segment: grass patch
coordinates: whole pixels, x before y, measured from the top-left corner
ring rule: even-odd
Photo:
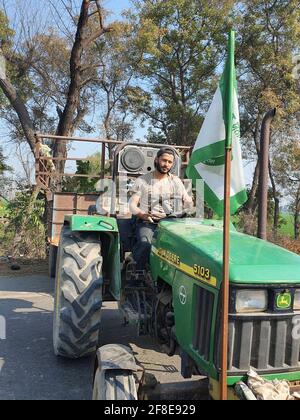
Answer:
[[[6,213],[7,209],[7,203],[3,200],[1,201],[0,202],[0,217],[4,217]]]
[[[286,214],[281,214],[281,218],[283,219],[284,223],[282,223],[281,228],[280,226],[279,233],[282,235],[287,236],[290,238],[294,238],[294,219],[292,215]]]

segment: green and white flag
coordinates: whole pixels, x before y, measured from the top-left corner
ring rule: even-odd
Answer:
[[[228,120],[226,113],[230,107],[226,107],[228,102],[228,98],[232,98],[233,118],[229,118],[232,122],[232,148],[231,191],[230,195],[231,199],[231,214],[235,213],[247,200],[240,142],[240,126],[236,78],[234,72],[234,90],[233,95],[228,94],[229,85],[229,66],[227,62],[225,70],[205,119],[193,150],[186,174],[193,181],[194,186],[197,179],[202,179],[204,183],[205,202],[220,216],[223,216],[224,210],[224,187],[225,165],[226,129],[228,129],[226,121]]]

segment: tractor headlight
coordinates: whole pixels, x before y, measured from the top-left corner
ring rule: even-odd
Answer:
[[[300,289],[299,289],[297,290],[296,290],[294,298],[294,310],[299,311],[300,311]]]
[[[265,290],[238,290],[236,296],[236,313],[242,313],[263,312],[268,309],[268,292]]]

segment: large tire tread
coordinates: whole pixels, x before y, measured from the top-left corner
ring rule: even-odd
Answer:
[[[56,282],[54,325],[54,348],[56,355],[72,358],[77,358],[87,356],[94,352],[97,347],[99,339],[100,321],[100,315],[102,303],[102,268],[101,245],[99,240],[97,234],[72,232],[66,227],[63,227],[62,235],[58,257],[59,258]]]

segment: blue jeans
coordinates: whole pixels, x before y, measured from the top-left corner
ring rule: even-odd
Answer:
[[[133,249],[133,258],[137,264],[136,266],[137,270],[145,270],[146,266],[149,262],[151,250],[151,245],[153,237],[158,225],[146,222],[142,222],[138,221],[136,228],[136,237],[137,241]]]

